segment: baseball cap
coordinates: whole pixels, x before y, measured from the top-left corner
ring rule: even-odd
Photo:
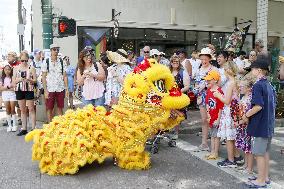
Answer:
[[[54,43],[55,44],[51,44],[50,47],[50,49],[55,48],[60,48],[60,46]]]
[[[220,79],[220,75],[218,71],[214,70],[210,71],[207,75],[207,76],[204,77],[204,80],[208,81],[213,80],[219,81]]]
[[[258,58],[257,60],[253,62],[249,68],[249,69],[256,68],[262,69],[264,70],[268,70],[269,72],[269,64],[267,59],[265,58]]]
[[[33,53],[31,54],[34,56],[42,51],[39,49],[34,49]]]
[[[160,55],[160,52],[156,49],[151,49],[150,52],[150,56],[156,55]]]
[[[187,53],[186,49],[182,49],[184,48],[180,49],[175,53],[178,55],[182,53],[186,55]]]

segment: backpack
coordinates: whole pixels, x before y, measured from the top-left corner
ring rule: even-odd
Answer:
[[[62,76],[64,72],[63,59],[60,58],[61,68],[61,70]],[[47,68],[47,72],[49,72],[49,58],[46,59]]]

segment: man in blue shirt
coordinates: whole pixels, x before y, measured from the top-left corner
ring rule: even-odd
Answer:
[[[268,73],[269,67],[268,60],[265,58],[261,59],[258,59],[251,64],[252,73],[257,79],[257,80],[252,89],[252,98],[251,102],[252,108],[244,115],[243,119],[248,121],[248,126],[247,130],[248,134],[252,136],[252,154],[256,157],[258,172],[258,176],[249,178],[250,181],[246,184],[251,188],[266,188],[268,183],[270,183],[269,178],[269,153],[271,145],[271,140],[274,133],[275,118],[276,98],[275,92],[269,81],[267,80],[266,76]]]

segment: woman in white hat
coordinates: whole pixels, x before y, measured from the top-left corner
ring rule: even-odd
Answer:
[[[202,49],[200,54],[199,55],[201,62],[201,66],[197,72],[195,78],[195,84],[194,91],[197,96],[197,104],[199,107],[202,120],[202,142],[200,146],[195,150],[196,152],[203,151],[209,151],[208,142],[207,140],[208,136],[208,130],[209,126],[207,120],[207,114],[205,102],[206,94],[206,81],[203,79],[208,73],[209,72],[213,70],[218,70],[217,68],[210,64],[212,57],[210,48],[207,47]]]
[[[121,89],[122,89],[123,84],[125,76],[132,71],[130,66],[128,65],[130,61],[129,60],[126,51],[122,49],[118,49],[116,52],[108,51],[107,52],[108,59],[114,64],[108,68],[108,73],[106,87],[105,99],[105,103],[107,106],[111,106],[115,104],[117,104]]]

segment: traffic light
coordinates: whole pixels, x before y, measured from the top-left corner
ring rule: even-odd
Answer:
[[[63,37],[76,35],[76,21],[74,19],[70,19],[66,17],[60,17],[58,23],[58,32],[59,36]]]

